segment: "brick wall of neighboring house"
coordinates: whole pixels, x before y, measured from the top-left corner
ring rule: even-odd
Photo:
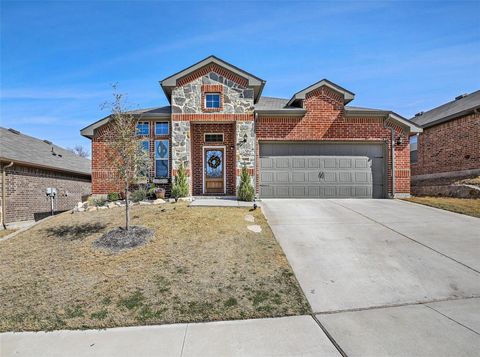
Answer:
[[[69,210],[75,207],[77,203],[81,201],[83,196],[89,195],[91,190],[90,177],[83,175],[79,175],[31,167],[15,165],[13,167],[6,169],[7,194],[6,213],[6,223],[43,219],[50,214],[51,208],[50,201],[46,195],[46,188],[51,187],[56,188],[58,195],[54,202],[54,207],[55,211],[64,211]]]
[[[412,176],[442,173],[457,171],[480,169],[480,113],[465,116],[437,125],[427,128],[418,136],[417,163],[411,164]]]
[[[344,116],[343,99],[340,95],[326,87],[322,87],[307,94],[303,107],[308,111],[303,118],[280,117],[276,118],[259,118],[256,123],[257,156],[259,152],[259,141],[291,141],[295,140],[312,141],[316,140],[337,141],[388,142],[388,167],[391,167],[390,149],[391,139],[391,131],[383,127],[383,118],[371,118],[361,117],[353,118]],[[401,145],[395,147],[396,193],[410,193],[410,160],[408,135],[398,126],[395,130],[395,137],[401,136],[403,141]],[[388,182],[389,192],[391,192],[391,170],[388,168]],[[259,170],[257,166],[257,176]]]
[[[193,195],[203,195],[203,146],[225,146],[226,166],[226,195],[236,195],[236,166],[235,143],[236,136],[235,129],[235,123],[192,123],[191,129],[192,149],[192,185]],[[205,133],[222,133],[224,136],[224,141],[216,143],[205,143],[204,136]]]
[[[94,136],[91,142],[92,148],[92,194],[107,194],[113,192],[123,192],[124,188],[122,183],[115,173],[115,169],[111,161],[111,151],[107,139],[108,124],[95,130]],[[171,162],[172,158],[171,147],[171,125],[169,125],[169,135],[155,136],[155,122],[160,120],[151,120],[149,123],[149,135],[144,138],[149,141],[149,150],[150,164],[149,171],[150,177],[154,177],[155,173],[155,140],[160,140],[165,139],[169,140],[169,172],[171,175]],[[166,183],[158,184],[157,186],[165,188],[168,196],[171,189],[171,176]]]

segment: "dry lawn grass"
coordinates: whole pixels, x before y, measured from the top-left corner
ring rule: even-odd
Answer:
[[[64,213],[36,226],[12,239],[0,243],[0,331],[100,328],[120,326],[267,317],[310,313],[310,308],[283,253],[260,210],[249,212],[247,208],[191,208],[183,203],[154,206],[135,206],[132,211],[132,223],[153,228],[157,234],[146,245],[130,250],[115,253],[95,248],[92,242],[105,232],[122,224],[123,212],[121,208],[76,214]],[[259,234],[248,231],[244,216],[251,213],[263,230]]]
[[[4,230],[0,230],[0,238],[4,237],[14,232],[15,232],[15,230],[9,229],[2,229]]]
[[[413,197],[404,200],[408,201],[421,204],[454,212],[472,216],[480,218],[480,199],[464,199],[458,198],[436,197]]]

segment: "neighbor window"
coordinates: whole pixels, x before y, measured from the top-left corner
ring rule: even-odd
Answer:
[[[416,135],[414,136],[410,136],[410,162],[412,163],[416,163],[417,161],[417,148],[418,136]]]
[[[156,122],[155,125],[155,135],[161,136],[159,135],[168,135],[169,133],[169,123],[167,122]]]
[[[208,108],[220,108],[221,95],[218,93],[206,93],[205,96],[205,107]]]
[[[205,134],[205,142],[223,142],[223,134]]]
[[[169,140],[156,140],[155,143],[155,177],[160,178],[164,178],[168,177],[169,171]]]
[[[145,136],[149,135],[149,123],[147,122],[138,122],[136,126],[137,131],[137,135],[141,136]]]

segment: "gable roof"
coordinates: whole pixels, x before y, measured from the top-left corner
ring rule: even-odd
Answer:
[[[370,108],[351,106],[344,106],[345,116],[373,116],[391,120],[400,125],[408,129],[411,133],[418,133],[422,131],[420,127],[411,121],[399,115],[392,111],[388,110]],[[261,97],[255,107],[255,111],[261,115],[282,115],[280,116],[289,115],[302,116],[306,113],[305,109],[287,105],[291,101],[285,98],[269,97]]]
[[[294,104],[297,100],[301,100],[305,99],[306,94],[320,87],[325,86],[343,95],[344,99],[344,104],[348,103],[354,99],[355,94],[336,84],[326,79],[323,79],[310,86],[294,94],[290,100],[289,99],[288,105]]]
[[[254,88],[254,103],[260,98],[260,96],[266,81],[259,78],[217,57],[212,54],[204,59],[172,75],[160,81],[160,84],[170,102],[172,89],[177,86],[177,80],[178,80],[203,67],[213,63],[247,80],[248,82],[248,86]]]
[[[11,129],[0,127],[0,161],[12,161],[21,164],[31,165],[37,167],[54,169],[58,171],[69,172],[86,175],[91,175],[91,160],[80,157],[71,152],[48,141],[32,137]]]
[[[480,90],[454,100],[432,109],[418,116],[414,116],[411,120],[422,127],[428,127],[445,122],[470,113],[480,108]]]
[[[161,107],[157,107],[141,109],[134,110],[127,112],[138,116],[139,121],[143,118],[147,119],[148,118],[157,119],[165,118],[170,119],[171,113],[171,106],[163,106]],[[80,130],[81,135],[88,138],[92,138],[94,134],[94,130],[106,124],[110,121],[111,117],[110,115],[95,122]]]

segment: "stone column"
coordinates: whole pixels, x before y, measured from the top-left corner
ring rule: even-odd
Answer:
[[[255,162],[256,158],[255,153],[255,145],[256,141],[255,134],[254,121],[236,121],[236,169],[237,167],[236,185],[237,189],[240,182],[240,176],[241,170],[245,165],[250,172],[251,170],[252,184],[255,188]],[[243,142],[245,138],[246,134],[246,142]]]
[[[191,141],[190,122],[186,121],[172,121],[172,133],[171,137],[172,143],[172,183],[173,185],[174,176],[182,164],[186,170],[189,177],[189,181],[190,193],[192,192],[191,165]]]

